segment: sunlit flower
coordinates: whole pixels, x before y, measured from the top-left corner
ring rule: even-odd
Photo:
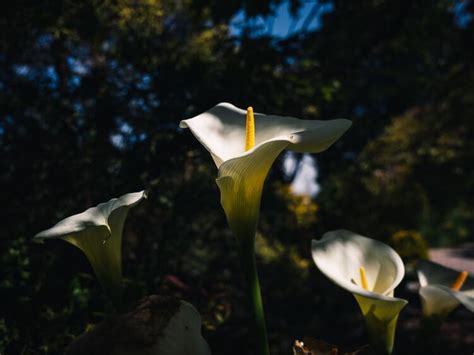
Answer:
[[[269,353],[258,278],[255,267],[254,242],[264,181],[274,161],[285,148],[298,152],[307,152],[318,153],[330,147],[351,125],[350,121],[343,119],[325,121],[303,120],[295,118],[254,113],[250,106],[246,111],[227,103],[222,103],[193,118],[181,121],[180,127],[189,128],[198,141],[209,151],[218,169],[218,176],[216,181],[221,193],[221,202],[231,229],[239,241],[243,268],[248,284],[248,288],[254,309],[254,314],[259,341],[258,354],[264,355]]]
[[[230,227],[238,237],[254,238],[259,211],[261,197],[264,181],[274,161],[283,150],[287,149],[298,152],[307,152],[318,153],[328,148],[343,135],[351,125],[351,121],[344,119],[338,119],[325,121],[309,120],[303,120],[291,117],[268,115],[253,112],[251,107],[246,111],[238,108],[228,103],[221,103],[207,111],[193,118],[181,121],[180,127],[189,129],[210,153],[218,169],[217,183],[221,192],[221,202],[226,214]]]
[[[74,245],[83,251],[88,259],[98,279],[109,296],[118,307],[120,303],[122,274],[121,267],[121,247],[123,226],[129,209],[137,204],[146,197],[145,191],[130,193],[88,209],[82,213],[71,216],[61,221],[51,228],[37,234],[33,240],[40,242],[46,239],[55,238],[62,239]]]
[[[451,311],[461,304],[474,313],[474,279],[465,271],[460,272],[443,266],[430,261],[420,261],[418,265],[418,277],[421,286],[419,292],[422,305],[423,315],[427,318],[436,317],[440,320],[444,319]]]
[[[319,270],[335,283],[353,294],[357,301],[365,318],[372,344],[378,353],[392,353],[397,320],[399,313],[408,302],[406,300],[393,297],[394,290],[404,277],[404,265],[399,255],[391,248],[385,244],[375,240],[361,236],[346,230],[339,230],[325,233],[321,240],[312,240],[312,253],[313,259]]]

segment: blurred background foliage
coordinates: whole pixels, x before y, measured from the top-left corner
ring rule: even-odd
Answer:
[[[178,129],[178,123],[225,100],[243,108],[251,104],[256,111],[313,119],[350,118],[355,125],[332,149],[317,156],[320,191],[315,197],[294,195],[282,158],[272,170],[264,192],[257,248],[273,353],[288,354],[293,340],[307,334],[335,343],[364,344],[365,336],[354,301],[318,274],[310,258],[309,241],[332,229],[345,228],[391,243],[409,261],[427,256],[427,248],[473,241],[474,138],[474,2],[466,0],[410,1],[366,0],[351,1],[213,0],[132,0],[36,1],[18,0],[0,5],[0,203],[3,218],[0,227],[0,348],[6,354],[60,354],[73,338],[103,319],[106,302],[83,254],[60,240],[41,246],[30,243],[33,235],[65,217],[124,193],[147,188],[149,199],[131,211],[126,226],[123,252],[127,297],[130,303],[146,294],[173,294],[195,303],[203,316],[205,334],[215,354],[250,354],[247,303],[244,295],[235,242],[226,224],[215,182],[216,170],[209,156],[189,132]],[[289,23],[287,35],[274,34],[272,23],[279,7],[287,6],[300,25]],[[401,349],[409,353],[410,334],[401,332]]]

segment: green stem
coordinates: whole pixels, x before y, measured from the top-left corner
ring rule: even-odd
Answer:
[[[259,280],[257,272],[254,248],[254,237],[239,240],[241,261],[247,285],[246,289],[249,295],[250,301],[252,306],[256,344],[257,348],[257,355],[270,355],[264,313],[263,305],[260,288]]]
[[[115,312],[121,313],[120,312],[124,311],[122,282],[121,277],[116,275],[118,277],[112,278],[110,273],[99,273],[95,272],[103,289],[106,296],[110,301],[114,308]]]

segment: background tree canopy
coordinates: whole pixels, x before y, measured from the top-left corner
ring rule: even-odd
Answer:
[[[264,193],[257,248],[273,353],[288,354],[293,339],[306,333],[338,343],[362,344],[365,335],[353,329],[358,316],[352,299],[327,283],[316,271],[310,258],[309,241],[330,229],[346,228],[387,242],[400,230],[416,230],[430,247],[473,241],[474,203],[474,2],[466,0],[412,1],[365,0],[356,1],[328,0],[308,4],[301,1],[136,0],[24,1],[2,3],[0,19],[0,202],[3,218],[0,228],[0,348],[11,354],[58,354],[76,336],[103,318],[103,295],[82,253],[61,241],[42,246],[30,243],[33,235],[63,218],[121,194],[146,188],[150,198],[131,212],[126,227],[123,256],[127,298],[131,302],[146,294],[173,294],[192,301],[203,315],[206,335],[214,354],[248,354],[246,306],[236,248],[220,207],[213,161],[189,133],[178,128],[179,121],[204,111],[224,100],[241,107],[253,106],[256,111],[313,119],[350,118],[355,125],[338,144],[317,157],[321,190],[314,200],[292,194],[281,160],[273,169]],[[288,6],[302,21],[286,36],[276,36],[269,26],[279,6]],[[339,303],[322,291],[336,294]]]

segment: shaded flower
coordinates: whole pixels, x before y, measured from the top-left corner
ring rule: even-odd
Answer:
[[[421,286],[419,292],[421,300],[423,314],[425,318],[433,317],[437,317],[441,320],[445,318],[451,311],[461,304],[474,313],[474,279],[468,276],[467,271],[460,272],[430,261],[420,261],[418,265],[418,277]]]
[[[361,236],[346,230],[339,230],[325,233],[321,240],[312,240],[312,257],[319,270],[335,283],[353,294],[359,305],[367,325],[372,344],[377,353],[392,353],[397,320],[399,313],[408,302],[406,300],[393,297],[394,290],[404,277],[404,265],[399,255],[391,248],[385,244],[369,238]]]
[[[82,250],[88,259],[96,275],[109,297],[111,297],[116,306],[120,305],[122,276],[121,265],[121,247],[123,226],[129,209],[137,204],[146,197],[145,191],[127,194],[90,208],[83,212],[64,219],[51,228],[37,234],[33,239],[38,242],[42,242],[46,239],[57,238],[67,241]]]

